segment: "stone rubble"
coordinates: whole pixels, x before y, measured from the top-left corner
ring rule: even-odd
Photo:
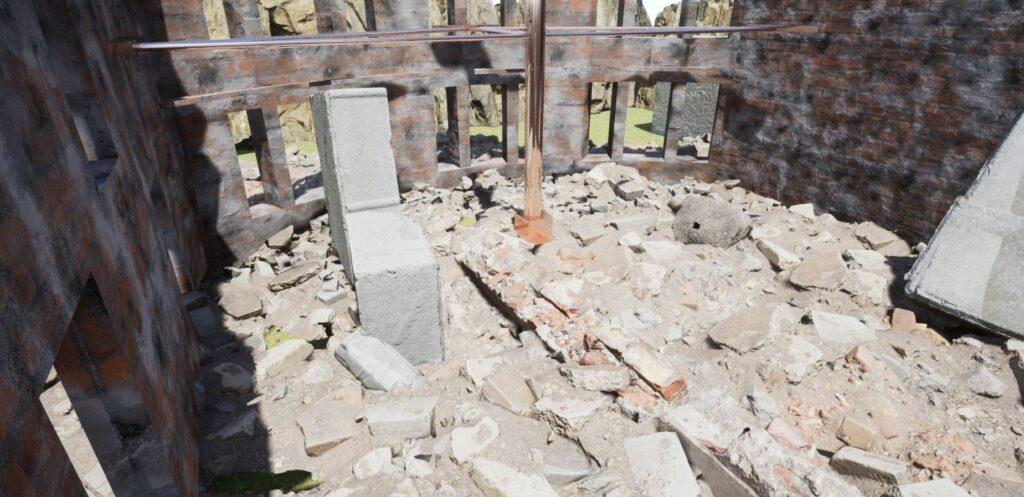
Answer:
[[[308,471],[323,484],[294,496],[518,497],[523,496],[848,497],[894,495],[905,497],[1019,495],[1024,465],[1024,419],[1020,406],[1024,367],[1020,343],[975,336],[901,297],[909,244],[874,224],[845,224],[808,204],[788,208],[727,181],[704,183],[687,178],[669,186],[646,180],[632,168],[611,164],[544,181],[545,206],[555,218],[555,241],[535,248],[512,235],[511,213],[522,206],[521,183],[489,170],[466,179],[454,190],[416,185],[396,208],[423,229],[439,268],[444,324],[444,362],[412,365],[392,346],[359,330],[357,296],[332,245],[329,218],[315,218],[308,229],[286,230],[186,301],[204,351],[197,384],[202,440],[200,463],[205,478],[247,471]],[[73,410],[55,407],[54,416],[71,420]]]

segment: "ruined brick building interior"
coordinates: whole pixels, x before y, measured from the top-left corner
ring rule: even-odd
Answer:
[[[0,496],[585,496],[1018,497],[1024,494],[1024,127],[1024,5],[1020,0],[689,0],[645,6],[641,0],[547,0],[543,72],[543,181],[536,184],[554,239],[537,246],[517,237],[512,216],[524,207],[527,132],[525,30],[529,2],[472,0],[0,0]],[[763,27],[744,31],[632,35],[613,30],[641,27]],[[270,40],[280,44],[176,48],[161,41]],[[368,36],[398,31],[415,35],[417,42],[376,42]],[[580,27],[606,27],[604,35],[578,36]]]

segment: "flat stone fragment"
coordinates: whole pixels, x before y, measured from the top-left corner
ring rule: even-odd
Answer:
[[[409,398],[374,404],[367,406],[365,412],[367,423],[371,434],[376,436],[387,435],[401,435],[406,438],[422,438],[432,436],[432,431],[435,409],[438,401],[437,397],[425,397],[423,398]]]
[[[853,447],[844,447],[835,453],[830,461],[831,467],[840,473],[859,478],[863,478],[887,484],[897,485],[907,477],[907,466],[899,460],[886,456],[869,452]]]
[[[290,369],[297,364],[303,362],[313,353],[314,347],[306,341],[294,339],[290,339],[282,342],[278,345],[268,351],[267,355],[256,365],[256,377],[261,379],[275,376]]]
[[[1009,481],[995,478],[987,475],[977,474],[970,477],[964,482],[963,489],[980,497],[1019,497],[1024,496],[1024,482],[1016,481]]]
[[[654,350],[645,344],[637,342],[627,347],[621,353],[621,359],[635,371],[667,400],[673,399],[686,389],[687,383],[685,377],[670,363]]]
[[[454,429],[451,433],[451,453],[456,462],[460,464],[464,463],[477,454],[481,452],[491,443],[498,438],[500,431],[497,423],[491,417],[484,417],[472,427],[462,427]]]
[[[814,221],[817,217],[815,212],[814,205],[810,203],[805,203],[791,206],[788,210],[791,212],[799,215],[805,219],[810,221]]]
[[[527,384],[525,379],[517,373],[510,371],[503,371],[488,376],[482,389],[482,393],[487,400],[516,414],[525,416],[532,412],[532,407],[537,398]]]
[[[509,466],[484,458],[475,458],[472,462],[471,477],[483,494],[488,497],[555,497],[559,495],[543,477],[521,472]]]
[[[590,391],[614,392],[625,388],[630,385],[631,377],[628,369],[620,365],[608,364],[586,366],[580,365],[567,365],[560,368],[561,372],[570,382],[575,387]]]
[[[298,417],[297,422],[303,434],[305,452],[311,456],[318,456],[349,439],[359,434],[360,428],[356,420],[359,414],[358,409],[348,404],[338,401],[320,401],[306,407]]]
[[[413,388],[422,384],[424,380],[420,372],[393,348],[377,338],[365,335],[361,331],[357,331],[341,342],[333,351],[336,358],[347,368],[369,389],[389,391],[397,387]]]
[[[801,258],[797,255],[770,241],[762,239],[757,241],[757,247],[762,253],[777,270],[784,271],[789,271],[795,269],[801,262]]]
[[[592,471],[592,465],[589,457],[575,441],[562,437],[557,437],[555,441],[547,446],[544,450],[544,474],[547,480],[554,485],[561,486],[577,481],[590,475]]]
[[[255,432],[255,426],[257,418],[257,413],[255,409],[251,409],[206,438],[212,439],[227,440],[242,437],[252,437]]]
[[[268,286],[270,290],[277,292],[300,284],[308,280],[319,273],[320,269],[319,264],[312,262],[307,262],[289,269],[279,274],[271,280]]]
[[[252,285],[240,283],[232,283],[220,287],[218,291],[222,296],[218,304],[225,313],[234,318],[240,320],[260,315],[263,311],[263,305],[260,295],[260,289]]]
[[[837,438],[850,446],[867,451],[874,445],[874,441],[877,436],[877,431],[868,425],[868,424],[850,416],[846,416],[842,422],[836,435]]]
[[[624,447],[630,463],[630,467],[638,483],[642,489],[642,495],[652,497],[700,497],[700,490],[695,477],[679,439],[673,432],[660,432],[654,434],[630,438],[624,440]]]
[[[252,391],[254,382],[253,376],[247,371],[239,365],[232,363],[224,363],[213,368],[213,372],[217,373],[220,377],[221,389],[221,393],[234,394],[244,394]]]
[[[875,335],[874,331],[855,318],[843,315],[818,311],[811,311],[811,317],[815,330],[822,339],[837,342],[853,344],[866,342],[872,340]]]
[[[287,248],[291,243],[294,232],[294,227],[290,225],[289,226],[271,236],[267,241],[267,246],[273,249],[280,250]]]
[[[865,222],[858,225],[854,235],[872,249],[876,250],[897,241],[898,237],[893,233],[878,226],[871,222]]]
[[[730,247],[747,235],[750,229],[750,219],[747,214],[727,203],[713,198],[699,195],[685,195],[680,200],[680,205],[672,226],[675,239],[680,242],[691,244],[704,244],[720,247]]]
[[[902,497],[971,497],[967,491],[947,479],[939,479],[925,482],[909,484],[898,486]]]
[[[807,255],[790,275],[790,282],[799,287],[805,289],[814,288],[828,290],[833,290],[840,287],[847,278],[847,267],[837,252],[813,252]]]
[[[708,335],[713,342],[741,354],[753,351],[770,344],[781,331],[781,318],[777,305],[768,307],[756,307],[741,309],[713,326]]]
[[[802,382],[806,377],[822,360],[823,354],[820,349],[808,341],[798,336],[787,336],[783,342],[783,352],[778,361],[789,382],[795,384]]]

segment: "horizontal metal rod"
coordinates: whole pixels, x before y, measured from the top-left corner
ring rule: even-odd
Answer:
[[[483,26],[449,26],[449,27],[401,31],[377,31],[353,33],[340,33],[206,40],[191,40],[160,42],[129,42],[133,51],[154,51],[208,49],[285,48],[289,47],[361,44],[402,44],[466,42],[508,39],[526,39],[525,30]],[[780,24],[766,24],[746,26],[679,27],[550,27],[545,31],[547,37],[578,37],[635,35],[646,36],[769,31],[810,33],[819,31],[818,26]],[[455,34],[447,36],[433,36],[429,35],[479,31],[485,28],[488,33],[478,34]]]

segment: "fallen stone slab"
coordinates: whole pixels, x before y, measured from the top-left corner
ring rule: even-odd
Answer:
[[[837,252],[812,252],[804,257],[803,261],[790,273],[790,282],[801,289],[810,289],[814,288],[826,290],[833,290],[840,287],[846,279],[848,273],[846,265]]]
[[[254,435],[258,414],[255,409],[250,409],[243,414],[206,438],[211,439],[228,440],[241,437],[251,437]]]
[[[880,249],[899,240],[895,234],[870,222],[863,222],[856,227],[855,236],[864,243],[871,249],[876,250]]]
[[[255,372],[257,378],[264,379],[272,377],[282,373],[294,367],[295,365],[304,361],[313,353],[314,347],[309,343],[305,341],[296,339],[290,339],[282,342],[269,350],[266,356],[256,364]]]
[[[368,389],[389,391],[395,388],[416,388],[425,382],[420,372],[392,347],[377,338],[366,335],[358,330],[339,343],[333,350],[335,357]]]
[[[222,296],[218,303],[225,313],[234,318],[239,320],[246,319],[260,315],[263,311],[263,303],[261,299],[261,289],[253,285],[241,283],[231,283],[218,287],[218,291]]]
[[[700,490],[693,472],[679,439],[674,433],[661,432],[653,434],[624,439],[624,447],[633,473],[642,489],[642,495],[653,497],[700,497]]]
[[[432,436],[435,409],[438,402],[438,397],[423,397],[394,400],[366,406],[365,411],[366,420],[371,434],[375,436],[392,435],[400,435],[406,438],[422,438]]]
[[[704,244],[720,247],[730,247],[747,235],[750,229],[750,219],[747,214],[725,202],[709,197],[698,195],[685,195],[680,200],[680,204],[672,228],[676,240],[684,243],[695,244]]]
[[[925,482],[909,484],[898,486],[902,497],[971,497],[968,492],[947,479],[939,479]]]
[[[267,246],[276,250],[282,250],[288,247],[291,243],[294,232],[294,227],[290,225],[276,233],[266,240]]]
[[[978,496],[991,497],[1017,497],[1024,496],[1024,482],[1003,480],[986,475],[979,474],[970,476],[963,484],[963,489]]]
[[[717,345],[728,348],[740,354],[747,353],[761,348],[771,343],[781,333],[782,321],[778,306],[744,308],[735,312],[728,317],[714,325],[708,334],[708,338]]]
[[[984,166],[968,192],[954,203],[908,275],[906,290],[910,296],[987,330],[1014,338],[1024,338],[1024,263],[1024,186],[1024,160],[1024,117],[1019,119],[994,154]]]
[[[559,495],[543,477],[536,475],[524,473],[504,464],[484,458],[475,458],[472,462],[471,477],[483,494],[488,497],[555,497]]]
[[[321,401],[306,406],[296,420],[302,432],[305,451],[309,456],[318,456],[359,434],[361,430],[356,420],[359,415],[359,410],[351,405],[338,401]]]

